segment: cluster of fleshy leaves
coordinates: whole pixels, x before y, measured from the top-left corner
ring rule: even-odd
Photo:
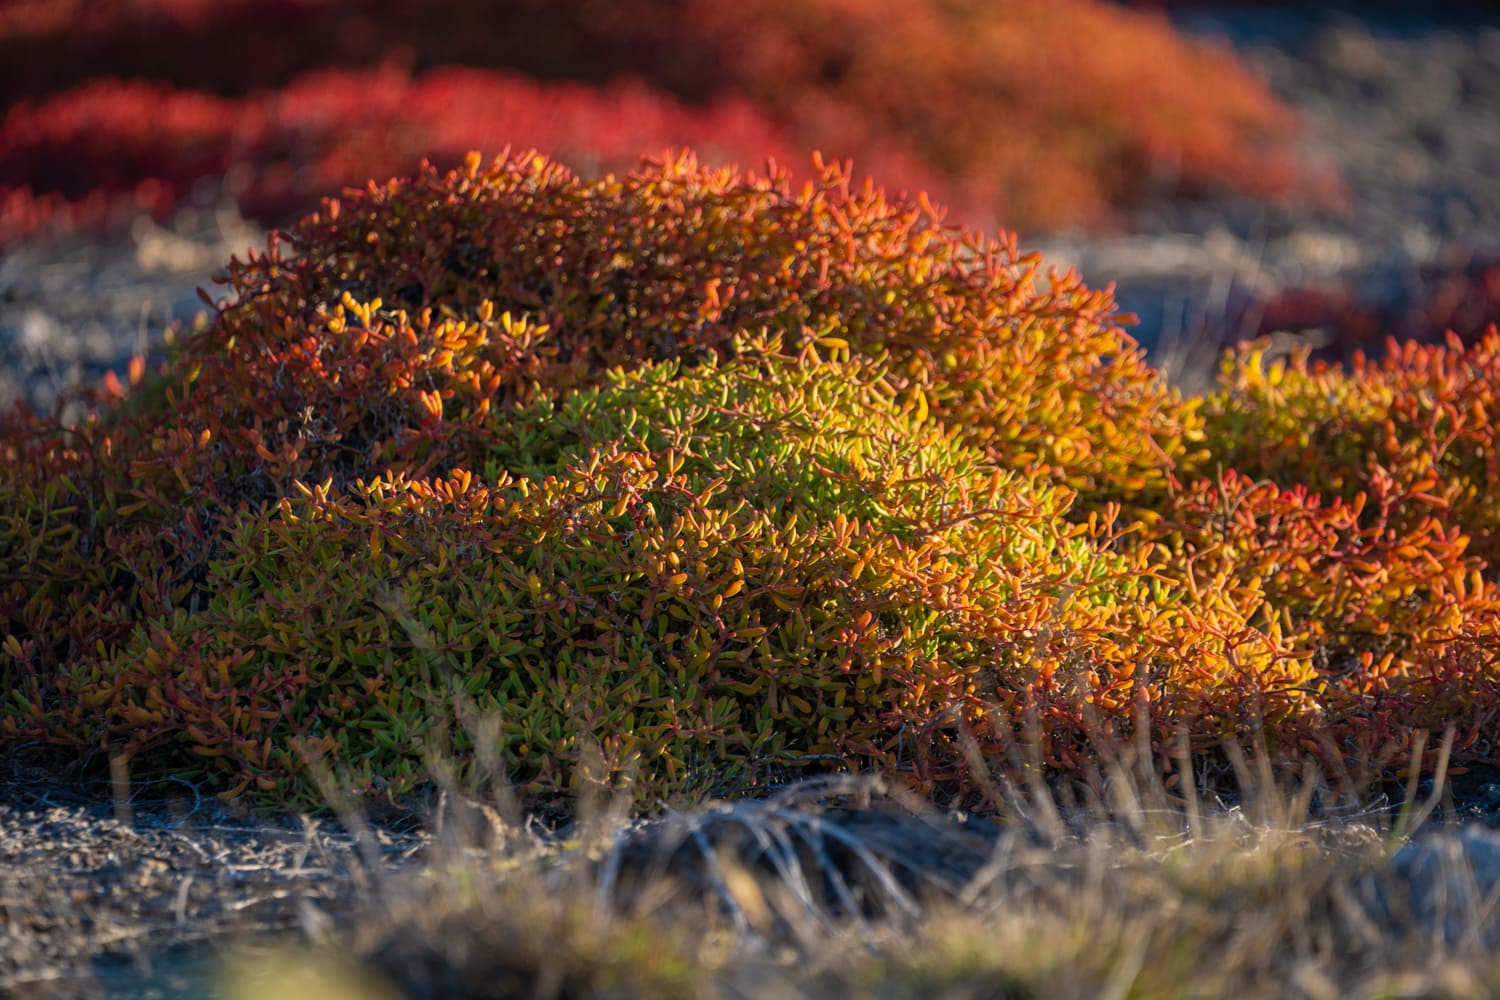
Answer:
[[[1228,591],[1253,627],[1282,640],[1282,649],[1312,669],[1299,681],[1328,717],[1355,724],[1342,734],[1344,759],[1371,759],[1404,750],[1412,731],[1461,726],[1461,746],[1484,741],[1499,715],[1493,692],[1500,691],[1500,591],[1484,560],[1467,552],[1469,538],[1445,516],[1444,502],[1429,493],[1433,480],[1403,486],[1378,469],[1350,501],[1322,498],[1300,485],[1285,488],[1230,470],[1175,497],[1171,512],[1147,532],[1170,552],[1165,573],[1197,595]],[[1339,766],[1339,755],[1313,746],[1324,765]]]
[[[31,121],[99,106],[119,78],[168,87],[171,108],[218,103],[224,110],[203,136],[152,129],[119,100],[95,136],[76,139],[79,158],[114,141],[124,165],[139,140],[158,138],[160,158],[180,154],[183,162],[127,178],[125,191],[149,182],[174,190],[202,151],[192,141],[229,133],[236,142],[217,146],[249,169],[253,211],[280,225],[287,195],[300,193],[299,214],[342,185],[413,169],[412,144],[438,162],[448,139],[488,151],[533,144],[583,170],[594,156],[606,164],[623,127],[635,123],[632,155],[669,144],[719,145],[742,163],[761,163],[773,150],[739,146],[750,133],[769,131],[795,149],[855,158],[886,186],[928,190],[977,222],[1025,228],[1104,223],[1115,208],[1158,190],[1231,188],[1257,195],[1280,195],[1318,185],[1287,156],[1292,117],[1227,51],[1183,39],[1167,21],[1095,0],[1017,0],[1001,5],[956,5],[927,0],[895,0],[720,3],[716,0],[632,0],[604,5],[438,0],[417,5],[390,0],[229,0],[209,6],[192,0],[66,2],[9,4],[0,14],[0,102]],[[359,87],[377,64],[393,60],[421,72],[467,66],[473,71],[440,84],[407,83],[406,111],[387,102],[391,78],[373,78],[378,115],[356,105],[321,120],[297,111],[319,78]],[[265,107],[290,119],[281,137],[308,169],[264,181],[279,198],[254,190],[276,151],[257,150],[253,125]],[[580,112],[559,127],[542,108],[555,102],[576,113],[562,80],[588,86],[593,106],[606,109],[621,86],[629,91],[618,120]],[[474,99],[465,90],[519,96],[514,74],[536,81],[539,121],[493,97]],[[40,215],[55,194],[45,173],[37,172],[8,196],[31,187],[31,212]],[[392,168],[382,158],[397,148],[408,156]]]
[[[815,161],[817,179],[797,186],[779,169],[762,176],[701,166],[691,153],[665,159],[623,176],[587,181],[541,156],[521,154],[443,174],[428,168],[411,179],[369,188],[353,212],[335,201],[300,223],[289,239],[230,267],[231,304],[194,346],[194,384],[177,409],[184,424],[213,429],[212,468],[203,477],[230,499],[266,480],[342,481],[390,465],[422,474],[472,464],[498,408],[594,383],[610,368],[681,357],[733,357],[735,340],[746,332],[778,335],[791,354],[815,340],[879,360],[902,404],[945,421],[1004,467],[1039,471],[1086,495],[1090,507],[1164,490],[1174,461],[1195,445],[1198,419],[1116,324],[1111,295],[1087,289],[1076,274],[1044,273],[1039,257],[1019,255],[1012,236],[1001,241],[941,225],[941,214],[925,201],[888,200],[879,188],[853,183],[848,168]],[[180,463],[160,448],[148,462],[168,471]]]
[[[594,181],[531,153],[380,185],[324,209],[229,270],[231,296],[161,371],[99,396],[97,412],[76,427],[18,410],[5,422],[0,482],[1,737],[109,752],[140,776],[174,773],[280,805],[317,802],[308,760],[327,762],[362,796],[400,801],[423,785],[429,751],[467,763],[495,749],[532,806],[566,801],[599,753],[608,776],[636,773],[642,802],[700,790],[749,790],[804,766],[891,769],[968,802],[983,799],[993,769],[1028,760],[1054,771],[1085,772],[1098,749],[1135,731],[1166,757],[1182,733],[1195,749],[1254,736],[1283,754],[1380,755],[1405,746],[1417,724],[1456,723],[1460,751],[1480,754],[1497,709],[1495,592],[1442,505],[1466,493],[1369,469],[1346,502],[1224,476],[1183,486],[1233,447],[1231,413],[1276,415],[1227,377],[1209,418],[1168,389],[1114,322],[1112,300],[999,242],[945,227],[925,200],[893,200],[821,163],[814,183],[703,168],[687,155]],[[1424,378],[1414,356],[1389,366],[1388,380]],[[477,716],[496,720],[498,746],[478,748]]]
[[[1306,348],[1267,365],[1264,342],[1246,345],[1224,359],[1217,390],[1209,394],[1202,411],[1213,447],[1193,456],[1197,468],[1232,467],[1249,476],[1351,502],[1356,496],[1401,498],[1390,510],[1390,520],[1401,532],[1415,531],[1432,516],[1462,533],[1468,542],[1464,553],[1482,560],[1486,577],[1494,581],[1500,560],[1500,512],[1493,500],[1500,492],[1500,458],[1494,418],[1500,407],[1500,333],[1493,328],[1467,348],[1455,334],[1441,345],[1390,342],[1378,361],[1358,353],[1348,369],[1310,360]]]
[[[1405,746],[1401,733],[1457,725],[1469,742],[1484,747],[1500,713],[1494,696],[1500,690],[1499,523],[1492,499],[1500,485],[1493,414],[1500,367],[1500,334],[1493,329],[1469,348],[1452,332],[1441,346],[1390,342],[1379,362],[1358,353],[1349,369],[1310,360],[1307,347],[1268,363],[1265,340],[1226,353],[1216,390],[1208,394],[1202,410],[1208,447],[1180,465],[1176,473],[1195,485],[1175,494],[1159,519],[1147,514],[1145,535],[1176,552],[1185,583],[1237,589],[1251,621],[1264,628],[1277,621],[1293,652],[1313,665],[1319,690],[1344,701],[1332,704],[1337,717],[1359,719],[1366,731],[1352,743],[1366,757]]]

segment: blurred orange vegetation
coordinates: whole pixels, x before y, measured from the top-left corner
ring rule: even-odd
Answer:
[[[1330,194],[1329,179],[1309,176],[1289,156],[1293,117],[1226,51],[1181,38],[1164,18],[1095,0],[1009,0],[1005,4],[896,0],[720,3],[716,0],[433,2],[326,0],[104,0],[97,2],[0,2],[0,95],[11,107],[0,129],[0,197],[10,207],[2,243],[47,225],[94,224],[115,208],[165,214],[203,178],[231,177],[230,192],[264,223],[283,224],[342,187],[410,171],[423,155],[452,165],[463,150],[535,145],[585,173],[620,169],[666,147],[695,146],[706,159],[755,166],[772,157],[801,164],[811,149],[854,164],[889,189],[925,190],[970,223],[1019,229],[1108,225],[1113,210],[1155,191],[1235,189],[1257,195]]]

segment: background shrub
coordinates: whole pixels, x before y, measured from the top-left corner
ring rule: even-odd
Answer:
[[[0,130],[0,193],[29,217],[91,222],[95,186],[155,212],[177,202],[195,181],[224,174],[223,158],[246,167],[230,190],[259,221],[279,225],[345,184],[410,172],[423,155],[451,167],[460,151],[534,145],[584,173],[617,168],[619,157],[685,144],[752,166],[788,147],[800,163],[810,149],[855,160],[885,187],[928,191],[973,223],[1021,228],[1107,224],[1114,209],[1160,191],[1238,190],[1261,196],[1330,192],[1327,179],[1306,175],[1289,158],[1292,117],[1226,50],[1182,39],[1163,18],[1092,0],[1037,0],[965,5],[905,0],[718,3],[714,0],[636,0],[611,4],[447,1],[419,4],[338,0],[98,2],[22,2],[0,8],[0,93],[11,110]]]

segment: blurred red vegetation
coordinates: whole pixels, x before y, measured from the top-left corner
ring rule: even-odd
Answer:
[[[423,158],[451,167],[476,147],[496,154],[511,143],[549,149],[560,159],[587,173],[624,170],[637,165],[642,152],[692,144],[711,162],[757,162],[790,155],[780,132],[743,100],[726,100],[704,109],[692,108],[629,80],[602,91],[575,84],[539,84],[517,76],[465,69],[436,70],[414,80],[405,70],[389,66],[364,72],[327,71],[308,75],[275,92],[227,99],[151,83],[99,81],[42,102],[20,104],[0,125],[0,194],[8,208],[0,225],[0,247],[39,231],[101,220],[140,208],[160,217],[189,197],[199,183],[221,184],[245,212],[266,223],[282,223],[325,195],[345,187],[412,172]]]
[[[488,6],[460,0],[413,5],[392,0],[279,0],[271,6],[252,1],[13,2],[0,5],[0,92],[13,102],[80,88],[77,100],[98,99],[87,81],[105,75],[170,82],[184,104],[194,92],[232,97],[299,84],[311,70],[360,71],[391,58],[418,71],[454,65],[499,69],[544,81],[578,80],[614,92],[617,80],[634,78],[702,109],[704,127],[723,113],[721,102],[745,99],[773,122],[717,138],[743,162],[760,162],[774,150],[741,149],[757,130],[773,133],[797,150],[850,158],[890,188],[925,189],[976,224],[1013,228],[1108,223],[1112,209],[1157,190],[1233,188],[1261,195],[1327,191],[1326,182],[1303,174],[1286,153],[1292,118],[1227,52],[1181,39],[1164,19],[1091,0],[1030,0],[960,7],[927,0],[811,0],[794,6],[769,0],[727,4],[714,0],[633,0],[610,4],[513,0]],[[480,126],[462,121],[485,106],[435,99],[420,112],[390,117],[390,127],[476,135]],[[568,161],[580,153],[547,140],[593,140],[582,132],[501,135],[500,125],[467,143],[488,150],[533,143]],[[714,145],[712,134],[654,141],[644,128],[634,155],[685,142]],[[342,146],[358,161],[360,142],[382,143],[356,126]],[[622,139],[601,122],[600,147]],[[385,175],[376,165],[343,183]],[[171,184],[190,169],[185,164],[161,179]],[[125,177],[126,189],[156,175]],[[44,107],[65,114],[67,100]]]
[[[1378,355],[1388,337],[1404,343],[1439,344],[1451,330],[1465,345],[1477,342],[1488,327],[1500,324],[1500,258],[1474,256],[1454,266],[1428,266],[1415,272],[1393,301],[1376,305],[1363,300],[1354,285],[1290,289],[1257,310],[1261,314],[1254,332],[1258,337],[1284,332],[1320,331],[1322,343],[1313,357],[1328,360],[1351,360],[1357,351]]]

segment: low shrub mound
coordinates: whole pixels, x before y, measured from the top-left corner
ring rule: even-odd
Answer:
[[[498,752],[529,805],[564,809],[581,784],[635,774],[641,803],[706,791],[751,791],[807,766],[900,770],[930,793],[981,804],[997,767],[1088,774],[1100,751],[1143,738],[1165,767],[1180,735],[1201,752],[1223,739],[1261,739],[1282,756],[1376,759],[1405,747],[1416,725],[1456,724],[1461,752],[1486,753],[1480,732],[1497,709],[1494,584],[1435,502],[1431,518],[1404,521],[1395,512],[1431,496],[1378,477],[1348,503],[1252,484],[1231,474],[1185,487],[1182,478],[1226,451],[1113,322],[1113,301],[1000,242],[943,226],[927,200],[894,200],[819,162],[813,184],[700,167],[690,155],[649,162],[626,176],[587,180],[529,153],[384,184],[324,209],[229,270],[232,295],[161,371],[96,394],[97,412],[75,427],[17,409],[5,423],[0,485],[0,679],[7,693],[0,735],[113,755],[139,777],[175,774],[268,804],[318,804],[309,759],[333,766],[362,798],[403,802],[421,790],[432,752],[468,765]]]

